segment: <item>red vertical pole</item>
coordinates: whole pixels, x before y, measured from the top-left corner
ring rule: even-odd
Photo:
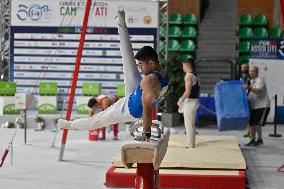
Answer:
[[[6,148],[1,160],[0,166],[1,168],[6,158],[9,151],[9,147]]]
[[[82,54],[85,38],[86,31],[89,17],[91,5],[92,0],[87,0],[87,2],[85,12],[82,29],[80,38],[79,47],[77,53],[75,68],[74,68],[72,84],[69,99],[68,107],[66,115],[66,120],[70,120],[72,109],[74,97],[79,71],[81,60]],[[67,138],[68,130],[66,129],[64,129],[62,139],[61,148],[59,156],[59,161],[62,161],[63,159],[64,151]]]

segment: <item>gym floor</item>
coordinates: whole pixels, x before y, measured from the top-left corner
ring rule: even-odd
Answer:
[[[11,153],[9,153],[3,166],[0,170],[0,188],[15,189],[29,189],[38,188],[43,189],[58,188],[63,189],[94,188],[98,189],[105,188],[104,184],[106,171],[111,165],[112,159],[119,153],[121,144],[126,140],[128,132],[122,131],[119,132],[119,141],[112,141],[112,133],[107,133],[107,141],[88,141],[88,132],[69,131],[64,157],[65,161],[59,162],[58,160],[62,131],[57,136],[55,147],[50,147],[52,143],[55,133],[51,132],[47,129],[44,131],[35,131],[32,129],[28,129],[27,136],[27,146],[24,142],[24,131],[19,129],[14,142],[14,148],[12,156],[12,160],[13,165],[11,165]],[[267,125],[263,130],[264,145],[257,147],[243,147],[249,140],[242,137],[244,131],[219,132],[213,128],[198,128],[198,134],[205,135],[232,135],[237,136],[248,166],[247,175],[247,187],[253,189],[279,189],[283,188],[284,182],[284,173],[277,172],[277,168],[284,163],[284,144],[283,146],[284,137],[278,138],[272,138],[267,135],[273,132],[273,125]],[[0,155],[1,157],[13,134],[16,129],[8,129],[0,128]],[[278,132],[284,135],[284,125],[278,125]],[[179,133],[184,133],[184,128],[181,126],[174,129]]]

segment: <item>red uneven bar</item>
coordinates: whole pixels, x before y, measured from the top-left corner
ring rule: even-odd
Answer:
[[[80,38],[79,46],[77,54],[75,68],[74,68],[72,84],[69,99],[68,107],[65,120],[70,120],[71,115],[75,91],[76,89],[77,82],[79,71],[84,44],[86,31],[89,17],[92,0],[87,0],[87,1],[84,18],[83,23],[82,30]],[[68,129],[64,129],[62,139],[61,149],[60,151],[59,160],[62,161],[66,142],[68,133]]]

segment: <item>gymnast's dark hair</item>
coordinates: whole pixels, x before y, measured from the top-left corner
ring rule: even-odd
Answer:
[[[148,61],[150,60],[154,61],[154,62],[159,64],[158,56],[157,52],[151,47],[149,46],[145,46],[143,47],[136,53],[135,58],[135,59],[144,61]]]
[[[96,105],[97,101],[95,98],[91,98],[88,102],[88,104],[87,104],[89,108],[91,108]]]

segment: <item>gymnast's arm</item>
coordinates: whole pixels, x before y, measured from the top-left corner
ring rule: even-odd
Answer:
[[[186,74],[184,79],[185,83],[185,90],[182,96],[182,100],[184,101],[185,99],[189,98],[189,97],[191,93],[192,83],[193,83],[192,80],[193,79],[191,74],[189,75],[190,74]]]
[[[149,75],[143,79],[141,83],[142,97],[143,115],[143,125],[144,131],[149,132],[151,131],[152,119],[152,105],[153,101],[157,98],[158,93],[157,90],[157,86],[160,86],[160,84],[157,78],[153,75]]]

